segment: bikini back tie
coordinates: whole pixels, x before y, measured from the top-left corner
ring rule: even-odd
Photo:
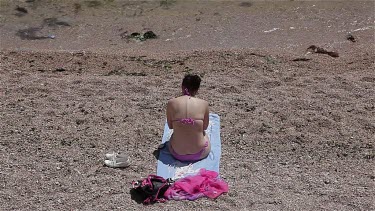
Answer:
[[[195,124],[195,120],[191,118],[185,118],[177,120],[183,124],[189,124],[194,125]]]

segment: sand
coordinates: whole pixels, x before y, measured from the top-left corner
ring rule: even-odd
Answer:
[[[43,0],[27,1],[2,1],[0,9],[0,186],[0,210],[261,210],[374,210],[375,180],[374,164],[375,154],[375,93],[374,2],[368,1],[305,1],[250,2],[230,1],[183,2],[179,1],[66,1],[60,2]],[[129,194],[131,182],[156,172],[156,158],[152,155],[161,141],[167,99],[180,95],[181,78],[188,72],[201,74],[203,82],[198,97],[210,102],[210,111],[219,114],[221,118],[222,153],[220,174],[229,184],[230,192],[214,200],[174,201],[146,206],[136,203]],[[104,154],[113,151],[127,152],[131,159],[131,166],[124,169],[114,169],[103,166]],[[133,32],[142,32],[154,31],[158,38],[141,41],[126,38]],[[311,44],[338,54],[338,57],[306,51]],[[355,42],[347,39],[349,34],[354,36]]]

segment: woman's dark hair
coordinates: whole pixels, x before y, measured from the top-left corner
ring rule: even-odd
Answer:
[[[189,92],[194,92],[198,91],[199,87],[200,87],[201,79],[198,75],[192,74],[187,74],[183,79],[182,85],[183,87],[188,89]]]

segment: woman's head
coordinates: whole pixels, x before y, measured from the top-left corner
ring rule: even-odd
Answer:
[[[185,94],[193,96],[196,94],[200,86],[201,80],[201,79],[198,75],[192,74],[186,74],[182,82],[182,89],[184,93]]]

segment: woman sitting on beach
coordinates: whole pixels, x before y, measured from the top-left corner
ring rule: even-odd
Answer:
[[[183,161],[197,161],[207,157],[211,149],[210,141],[205,132],[209,123],[209,113],[208,104],[205,100],[199,99],[195,97],[200,86],[201,78],[197,75],[188,74],[184,78],[182,84],[182,90],[183,96],[182,96],[169,100],[167,106],[167,120],[169,128],[174,130],[168,145],[170,153],[178,160]]]

